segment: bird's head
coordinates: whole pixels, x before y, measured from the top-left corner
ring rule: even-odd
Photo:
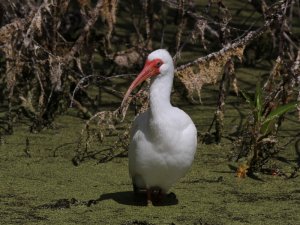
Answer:
[[[128,89],[123,99],[121,106],[122,107],[133,90],[140,84],[148,78],[152,78],[158,76],[172,75],[173,77],[174,67],[173,60],[171,56],[167,50],[163,49],[158,49],[149,54],[143,69],[132,83]]]

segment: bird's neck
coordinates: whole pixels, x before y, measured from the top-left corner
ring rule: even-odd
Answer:
[[[170,98],[173,82],[173,73],[170,73],[170,74],[162,76],[160,75],[156,77],[151,81],[150,92],[150,109],[152,116],[156,117],[157,116],[161,116],[159,115],[163,112],[167,112],[168,109],[172,107],[170,102]]]

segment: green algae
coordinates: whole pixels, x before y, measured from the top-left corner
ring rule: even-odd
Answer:
[[[300,219],[298,211],[298,206],[300,199],[299,178],[285,180],[280,177],[265,176],[263,181],[258,181],[251,179],[239,179],[234,176],[234,172],[229,167],[226,158],[226,148],[221,145],[200,145],[193,167],[186,177],[171,190],[176,193],[179,200],[178,204],[152,207],[146,207],[135,200],[127,171],[127,159],[116,159],[108,163],[100,164],[93,162],[85,163],[78,167],[73,166],[69,158],[60,156],[54,158],[48,157],[41,158],[34,156],[27,158],[20,155],[13,159],[1,160],[0,216],[3,224],[120,224],[132,221],[147,221],[154,224],[197,224],[296,224]],[[94,199],[101,199],[97,203],[88,207],[84,204],[75,204],[68,207],[56,208],[42,207],[46,204],[53,204],[62,199],[73,199],[84,202]]]

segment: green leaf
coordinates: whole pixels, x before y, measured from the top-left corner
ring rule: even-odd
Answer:
[[[251,97],[250,94],[242,90],[240,90],[240,91],[242,95],[245,99],[247,103],[249,103],[252,108],[255,108],[255,106],[254,102]]]
[[[271,112],[264,120],[262,124],[264,125],[265,124],[277,118],[287,112],[291,110],[296,109],[297,105],[296,101],[291,103],[287,103],[289,104],[282,105],[276,108],[275,110],[271,111]]]
[[[274,126],[275,122],[275,120],[270,120],[272,121],[269,121],[265,123],[261,126],[261,131],[260,129],[261,134],[266,135],[270,133]]]
[[[257,111],[257,117],[256,115],[257,121],[259,121],[261,120],[262,108],[262,91],[261,86],[259,81],[256,86],[255,99],[255,107]]]

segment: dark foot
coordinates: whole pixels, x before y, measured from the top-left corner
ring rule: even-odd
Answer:
[[[142,189],[137,187],[136,185],[133,185],[133,188],[134,196],[138,198],[143,197],[144,200],[146,196],[147,204],[148,206],[152,205],[171,204],[176,204],[178,201],[176,195],[172,192],[171,192],[167,194],[164,192],[159,188]]]
[[[152,196],[152,190],[151,189],[147,189],[147,206],[149,206],[153,205]]]
[[[153,204],[158,206],[161,205],[173,205],[178,203],[178,201],[176,195],[172,192],[171,192],[167,194],[161,191],[161,190],[157,190],[152,193],[152,202]]]
[[[133,186],[133,191],[135,195],[138,195],[139,191],[139,189],[134,183]]]

